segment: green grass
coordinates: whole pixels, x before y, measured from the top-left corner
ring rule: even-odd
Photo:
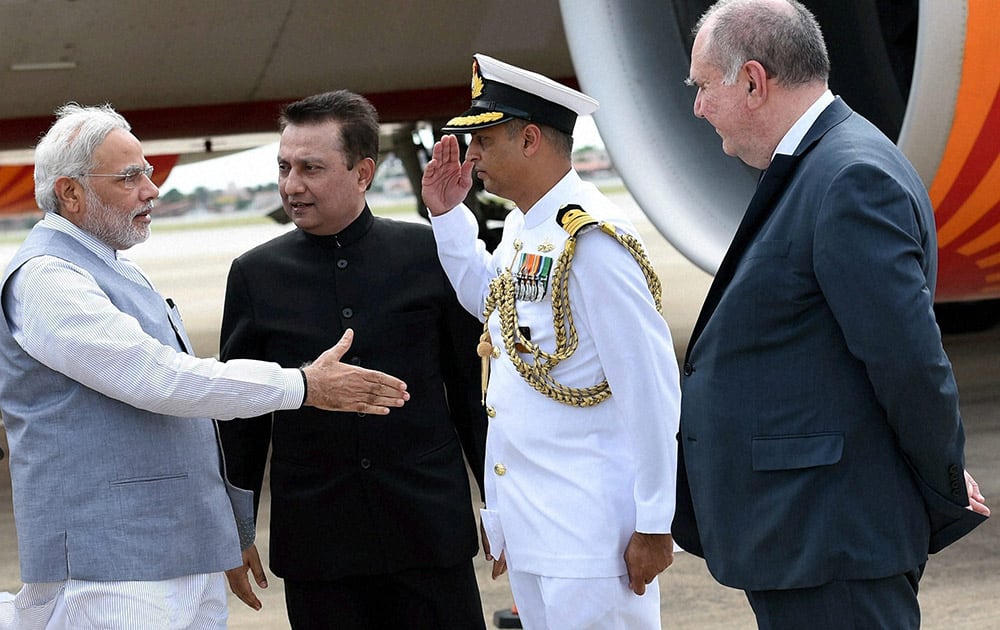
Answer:
[[[627,193],[628,191],[627,187],[618,179],[617,183],[610,183],[606,185],[599,185],[598,187],[601,192],[606,195],[616,194],[621,193]]]
[[[255,215],[248,212],[237,216],[215,217],[209,218],[202,221],[178,222],[156,221],[155,216],[151,228],[156,232],[174,232],[192,229],[207,229],[273,223],[273,219],[263,215]]]
[[[397,202],[389,203],[370,204],[373,213],[380,216],[397,216],[411,213],[416,214],[418,213],[416,201],[412,199],[408,199]]]
[[[0,232],[0,244],[17,244],[22,242],[26,238],[27,231],[23,230],[13,230],[11,231],[4,231]]]

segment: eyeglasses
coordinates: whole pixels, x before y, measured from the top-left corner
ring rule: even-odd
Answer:
[[[124,185],[126,189],[134,189],[138,183],[139,177],[143,175],[151,179],[154,171],[154,167],[151,165],[144,167],[131,167],[126,169],[119,173],[112,173],[108,174],[102,173],[80,173],[77,177],[114,177],[119,179]]]

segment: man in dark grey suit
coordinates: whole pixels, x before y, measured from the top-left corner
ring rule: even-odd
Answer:
[[[220,428],[232,483],[260,492],[269,450],[271,495],[270,566],[283,579],[289,619],[293,628],[408,628],[433,630],[485,628],[472,561],[479,547],[464,453],[481,489],[487,418],[481,401],[480,362],[474,351],[482,327],[460,307],[439,263],[430,225],[374,217],[365,200],[378,159],[378,113],[364,97],[342,90],[309,97],[284,108],[277,165],[281,202],[297,228],[246,253],[234,261],[229,275],[222,327],[221,357],[263,359],[292,367],[351,326],[359,335],[345,362],[388,370],[406,380],[411,398],[404,410],[395,410],[391,422],[362,414],[296,410],[259,417],[234,422]],[[259,605],[243,570],[229,573],[234,591],[252,605]],[[263,574],[254,549],[246,559],[260,586]]]
[[[717,581],[745,591],[761,628],[918,628],[917,586],[927,557],[973,529],[990,513],[976,484],[964,470],[964,438],[956,385],[932,311],[937,261],[934,214],[921,179],[890,140],[826,89],[829,64],[820,28],[811,14],[795,0],[727,0],[713,4],[697,26],[688,81],[698,89],[693,112],[716,127],[726,153],[765,171],[712,286],[692,334],[683,371],[677,516],[672,531],[680,546],[704,557]]]

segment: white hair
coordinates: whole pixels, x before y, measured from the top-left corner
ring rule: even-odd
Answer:
[[[46,212],[58,213],[59,205],[55,190],[55,182],[60,176],[75,177],[94,169],[94,153],[114,129],[131,130],[129,123],[108,104],[95,107],[82,106],[76,103],[68,103],[55,110],[56,121],[49,130],[40,140],[35,149],[34,164],[35,199],[39,207]]]

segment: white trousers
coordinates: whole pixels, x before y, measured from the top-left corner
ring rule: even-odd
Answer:
[[[627,576],[604,578],[563,578],[547,577],[516,571],[509,571],[509,581],[522,626],[527,630],[564,630],[570,628],[577,630],[657,630],[661,629],[658,578],[648,585],[644,596],[637,596],[629,589]]]
[[[226,630],[228,614],[226,587],[223,573],[193,575],[159,581],[137,581],[95,582],[71,579],[63,583],[25,585],[16,597],[0,593],[0,630]]]

